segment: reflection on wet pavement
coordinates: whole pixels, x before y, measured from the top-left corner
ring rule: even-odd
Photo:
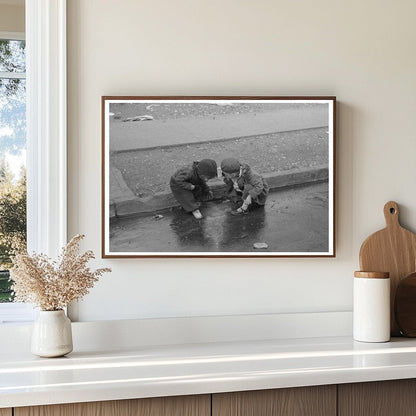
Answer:
[[[186,247],[191,250],[195,247],[199,247],[203,248],[207,247],[211,247],[215,245],[215,241],[208,228],[208,221],[202,220],[197,220],[191,215],[180,209],[174,209],[172,213],[172,219],[170,223],[170,227],[177,239],[178,246]]]
[[[110,244],[112,252],[265,252],[328,252],[328,183],[324,182],[315,184],[275,191],[270,194],[265,207],[254,210],[246,215],[232,216],[230,201],[217,201],[205,203],[200,207],[205,219],[197,220],[190,214],[179,208],[157,213],[164,217],[157,218],[154,216],[119,219],[112,222]],[[268,249],[256,250],[252,245],[259,242],[267,243]]]
[[[220,245],[220,251],[229,251],[228,248],[234,246],[243,249],[246,245],[245,240],[256,242],[260,241],[263,230],[266,224],[266,216],[264,207],[261,207],[247,214],[235,217],[230,214],[224,217],[222,225],[222,237]]]

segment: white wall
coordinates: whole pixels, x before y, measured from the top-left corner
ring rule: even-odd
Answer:
[[[20,5],[4,4],[0,4],[0,32],[25,32],[25,15],[24,4],[19,1]]]
[[[69,214],[69,236],[81,232],[87,234],[83,248],[93,249],[99,259],[101,239],[100,207],[101,159],[100,100],[101,95],[336,95],[338,100],[337,151],[337,255],[335,259],[133,259],[99,260],[94,265],[112,266],[113,273],[104,277],[72,313],[80,321],[111,319],[232,314],[278,313],[352,310],[352,275],[358,264],[359,247],[366,236],[384,226],[383,204],[392,199],[400,203],[402,224],[416,231],[416,47],[416,3],[412,0],[393,2],[386,0],[353,0],[346,2],[335,0],[256,0],[153,0],[69,0],[68,5],[68,38]]]

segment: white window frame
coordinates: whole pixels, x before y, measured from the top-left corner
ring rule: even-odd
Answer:
[[[29,251],[42,252],[55,258],[67,241],[67,123],[66,119],[67,105],[66,50],[66,0],[25,0],[26,38],[27,121],[27,238]],[[33,320],[33,308],[11,303],[1,305],[8,322]]]

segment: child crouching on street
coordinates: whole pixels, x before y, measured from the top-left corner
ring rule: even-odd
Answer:
[[[249,165],[240,163],[236,158],[227,158],[220,163],[224,181],[227,186],[226,191],[227,195],[233,203],[237,203],[242,205],[230,214],[237,215],[243,214],[254,208],[264,206],[266,202],[269,191],[269,186],[263,177],[251,169]]]
[[[191,212],[196,219],[202,219],[203,217],[199,209],[200,205],[200,201],[207,201],[213,198],[212,192],[206,182],[207,181],[217,176],[217,165],[215,161],[211,159],[202,159],[204,160],[194,162],[191,166],[182,167],[173,174],[170,180],[170,186],[172,193],[177,201],[178,201],[185,211]]]

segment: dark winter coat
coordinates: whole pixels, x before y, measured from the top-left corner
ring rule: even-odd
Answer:
[[[173,174],[170,180],[170,186],[172,193],[176,199],[186,211],[191,212],[197,209],[200,205],[196,200],[203,200],[208,197],[210,189],[206,182],[198,174],[197,166],[199,162],[193,162],[193,165],[180,168]],[[192,185],[196,186],[194,190],[191,190]]]
[[[259,174],[251,169],[247,164],[243,164],[242,167],[240,176],[237,179],[237,183],[239,188],[242,192],[241,196],[243,200],[247,198],[248,195],[250,195],[253,201],[259,205],[265,205],[266,201],[269,191],[269,187],[265,179]],[[235,191],[233,185],[233,181],[230,179],[223,179],[227,186],[227,193],[232,196]]]

